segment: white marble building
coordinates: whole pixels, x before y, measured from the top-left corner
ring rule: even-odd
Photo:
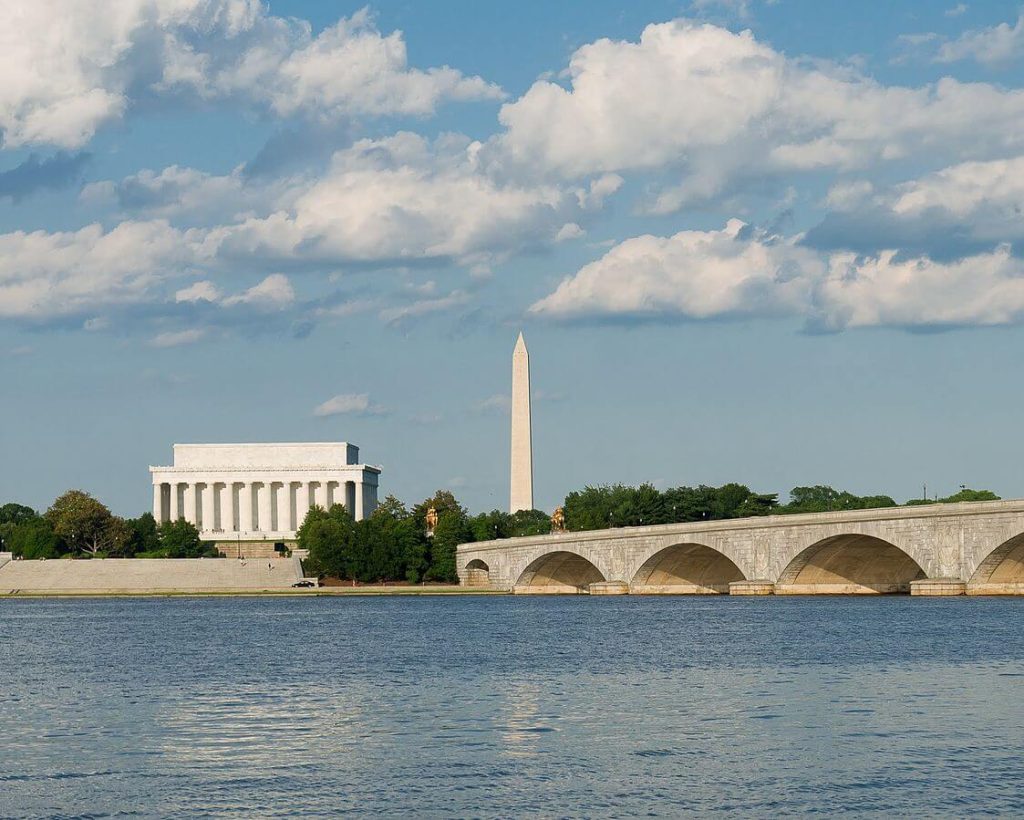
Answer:
[[[309,508],[314,504],[327,508],[339,502],[359,521],[376,509],[380,467],[360,464],[358,446],[342,443],[180,444],[173,445],[174,463],[170,466],[151,466],[154,517],[160,522],[183,518],[196,525],[205,541],[284,540],[293,539]]]

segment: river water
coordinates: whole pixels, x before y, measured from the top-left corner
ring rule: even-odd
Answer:
[[[149,816],[309,817],[351,812],[376,815],[495,816],[775,815],[802,812],[933,816],[1024,813],[1024,599],[463,597],[437,598],[211,598],[0,601],[0,817]]]

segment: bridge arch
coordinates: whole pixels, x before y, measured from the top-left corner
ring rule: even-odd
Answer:
[[[911,581],[927,577],[925,571],[909,554],[890,542],[878,537],[859,533],[845,533],[824,538],[801,550],[787,565],[775,583],[776,594],[841,594],[908,593]]]
[[[733,561],[720,551],[699,543],[679,543],[664,548],[653,554],[637,569],[630,583],[630,591],[637,594],[717,594],[728,593],[730,582],[745,580],[743,573]]]
[[[969,580],[969,586],[980,592],[988,591],[993,592],[1024,592],[1024,532],[1007,540],[997,547],[983,559]]]
[[[604,574],[589,560],[580,554],[566,550],[560,550],[545,553],[528,564],[519,576],[513,588],[514,592],[523,593],[579,594],[588,593],[590,584],[607,580]]]
[[[473,559],[466,564],[463,585],[471,587],[485,587],[490,586],[490,569],[488,564],[480,559]]]

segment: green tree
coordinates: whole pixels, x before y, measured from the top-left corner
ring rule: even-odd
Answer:
[[[473,541],[484,541],[511,537],[513,530],[512,521],[514,517],[503,511],[495,509],[489,512],[480,513],[469,518],[468,522]]]
[[[134,556],[133,541],[134,530],[126,520],[116,516],[111,516],[104,537],[104,552],[109,557],[130,557]]]
[[[507,530],[509,537],[519,537],[550,534],[551,530],[551,518],[549,514],[543,511],[535,509],[518,511],[510,516],[508,521]]]
[[[107,507],[90,495],[80,490],[69,490],[55,500],[45,515],[57,535],[74,551],[94,555],[104,551],[109,547],[111,537],[115,534],[111,527],[113,518]]]
[[[896,506],[896,502],[888,496],[879,495],[860,497],[845,491],[840,491],[828,486],[818,485],[810,487],[796,487],[791,490],[789,503],[781,507],[779,511],[784,514],[821,512],[852,509],[865,509]]]
[[[667,523],[664,497],[656,488],[649,484],[643,484],[638,487],[628,489],[623,502],[619,505],[615,519],[618,526],[646,526]]]
[[[129,541],[125,551],[125,556],[154,553],[160,550],[160,541],[157,523],[151,513],[147,512],[137,518],[125,520],[125,522],[130,531]]]
[[[48,520],[42,517],[37,516],[14,525],[3,525],[11,527],[4,538],[4,547],[15,555],[29,560],[38,559],[51,559],[59,557],[63,551],[63,545],[60,538],[54,532]]]
[[[0,525],[9,524],[17,525],[39,517],[38,513],[33,509],[24,505],[13,503],[8,503],[0,507]]]
[[[436,491],[433,496],[424,500],[412,508],[412,515],[424,531],[426,531],[426,515],[429,508],[434,508],[439,515],[445,512],[452,512],[464,519],[468,519],[468,513],[450,490],[441,489]]]
[[[989,490],[976,490],[968,488],[963,488],[957,493],[943,498],[929,499],[925,498],[919,499],[914,499],[907,501],[907,505],[911,506],[938,503],[953,503],[1000,500],[999,496]]]
[[[217,557],[219,554],[213,544],[201,541],[198,529],[191,523],[180,517],[177,521],[169,521],[161,523],[158,528],[159,550],[163,557],[170,558],[184,558]]]
[[[567,530],[580,531],[600,529],[614,525],[615,508],[622,500],[618,498],[621,485],[611,486],[588,486],[580,491],[573,491],[566,496],[563,506]]]
[[[976,490],[968,488],[964,488],[957,493],[940,500],[944,503],[952,503],[1000,500],[1000,497],[991,491],[987,490]]]
[[[439,513],[438,522],[431,539],[430,564],[426,577],[427,580],[453,583],[457,581],[456,562],[456,549],[459,544],[469,542],[472,538],[466,517],[453,509]]]
[[[356,563],[353,552],[354,540],[354,525],[350,516],[343,506],[335,504],[329,512],[315,506],[310,509],[297,534],[297,542],[301,549],[309,550],[309,556],[305,563],[306,571],[317,576],[347,579],[355,577]]]

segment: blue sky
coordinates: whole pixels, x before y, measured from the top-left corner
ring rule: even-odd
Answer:
[[[449,486],[475,511],[507,505],[509,360],[517,331],[525,329],[533,365],[537,504],[550,511],[568,491],[588,483],[652,481],[660,486],[740,481],[765,492],[816,482],[903,499],[969,485],[1024,496],[1014,451],[1024,384],[1018,377],[1024,310],[1024,22],[1015,3],[636,2],[374,3],[254,2],[250,0],[124,0],[100,14],[80,0],[14,0],[0,14],[0,248],[0,498],[43,507],[68,486],[86,488],[126,515],[149,506],[148,465],[168,463],[174,441],[350,440],[384,470],[382,489],[411,502]]]

